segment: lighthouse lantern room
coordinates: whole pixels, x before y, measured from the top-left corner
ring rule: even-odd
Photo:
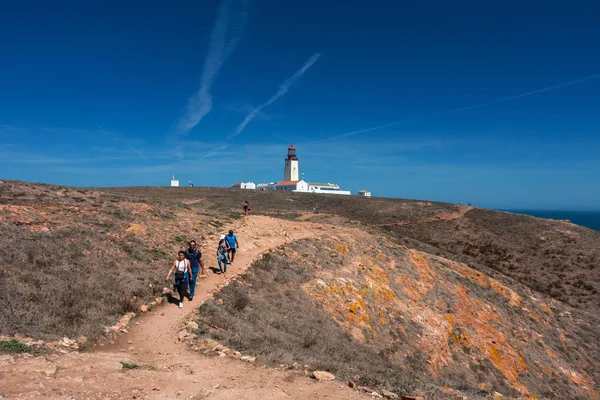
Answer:
[[[284,181],[298,181],[299,179],[298,159],[296,153],[296,149],[292,144],[288,149],[288,154],[285,162],[284,177]]]

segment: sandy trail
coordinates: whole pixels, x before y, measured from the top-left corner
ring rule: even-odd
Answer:
[[[216,241],[207,241],[202,249],[209,277],[199,281],[193,302],[185,301],[182,310],[174,304],[167,303],[133,320],[128,333],[121,336],[113,344],[96,348],[87,353],[54,354],[37,357],[25,355],[0,358],[0,394],[7,399],[39,399],[43,398],[82,399],[259,399],[363,399],[369,397],[350,389],[341,382],[325,383],[315,381],[299,374],[258,364],[252,364],[230,358],[210,357],[195,353],[177,339],[183,323],[192,311],[205,301],[211,291],[217,290],[248,267],[264,251],[298,239],[322,235],[324,231],[319,225],[308,222],[293,222],[258,216],[251,216],[244,219],[236,230],[241,249],[236,255],[234,264],[228,267],[227,277],[213,274],[208,267],[216,267]],[[121,362],[143,365],[143,369],[123,370]]]

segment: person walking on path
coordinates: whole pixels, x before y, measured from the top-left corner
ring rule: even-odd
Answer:
[[[200,270],[201,275],[204,275],[204,265],[201,251],[197,247],[196,240],[189,241],[189,248],[185,252],[185,256],[190,264],[191,270],[188,277],[189,281],[189,299],[190,301],[194,298],[196,283],[197,279],[199,270]]]
[[[217,252],[217,257],[219,268],[219,274],[226,274],[227,264],[229,263],[228,258],[228,246],[225,239],[225,236],[223,235],[219,242]]]
[[[228,234],[225,238],[228,244],[229,248],[228,250],[229,254],[230,264],[233,264],[235,256],[236,251],[239,249],[239,244],[233,230],[229,230]]]
[[[177,260],[174,261],[167,275],[165,280],[169,281],[172,273],[175,272],[174,276],[175,282],[174,286],[179,295],[179,308],[183,308],[183,300],[185,296],[186,292],[186,283],[187,285],[186,275],[190,270],[190,262],[186,258],[185,251],[179,251]]]
[[[248,201],[244,201],[243,205],[244,215],[245,216],[247,216],[249,211],[251,210],[250,206]]]

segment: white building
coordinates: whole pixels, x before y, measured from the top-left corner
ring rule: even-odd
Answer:
[[[176,180],[174,176],[173,174],[171,182],[171,187],[179,187],[179,180]]]
[[[370,192],[366,190],[362,190],[358,191],[358,196],[367,197],[371,197],[371,192]]]
[[[256,188],[256,187],[255,183],[251,182],[239,182],[241,183],[237,183],[231,186],[231,188],[238,189],[244,189],[255,190]]]
[[[275,190],[276,184],[277,183],[272,182],[270,183],[262,183],[257,185],[256,188],[257,190],[262,191]]]
[[[282,191],[304,192],[308,192],[308,183],[302,180],[296,180],[294,181],[281,181],[275,185],[275,190]]]
[[[352,193],[349,191],[342,191],[340,187],[336,184],[332,183],[308,183],[309,190],[311,193],[334,194],[346,195],[350,195]]]
[[[299,173],[298,166],[299,162],[296,153],[296,149],[292,144],[288,149],[288,155],[285,160],[284,173],[284,177],[283,181],[299,181]]]
[[[287,158],[285,159],[284,172],[284,177],[283,181],[276,183],[262,183],[257,185],[256,188],[261,191],[272,190],[311,193],[331,194],[350,195],[351,191],[343,191],[337,184],[331,183],[308,183],[302,179],[299,179],[299,161],[297,157],[296,149],[292,144],[288,149]]]

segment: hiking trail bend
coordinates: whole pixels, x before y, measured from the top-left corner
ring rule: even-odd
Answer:
[[[233,278],[244,271],[265,251],[299,239],[324,235],[323,226],[310,222],[294,222],[262,216],[249,216],[244,218],[235,232],[240,243],[240,249],[236,254],[234,264],[228,266],[227,276],[213,274],[208,267],[216,267],[217,239],[212,238],[203,243],[202,252],[208,277],[197,281],[196,295],[191,302],[186,300],[182,309],[168,302],[132,319],[127,334],[120,335],[113,343],[96,346],[91,352],[45,355],[36,357],[28,355],[0,358],[0,394],[7,399],[122,399],[126,398],[141,399],[307,399],[316,398],[339,399],[364,399],[370,396],[352,390],[341,382],[318,382],[297,373],[252,364],[228,357],[205,356],[194,352],[185,343],[178,340],[178,335],[190,314],[215,291],[227,284]],[[136,364],[147,368],[124,371],[122,363]],[[169,268],[165,264],[165,275]]]

